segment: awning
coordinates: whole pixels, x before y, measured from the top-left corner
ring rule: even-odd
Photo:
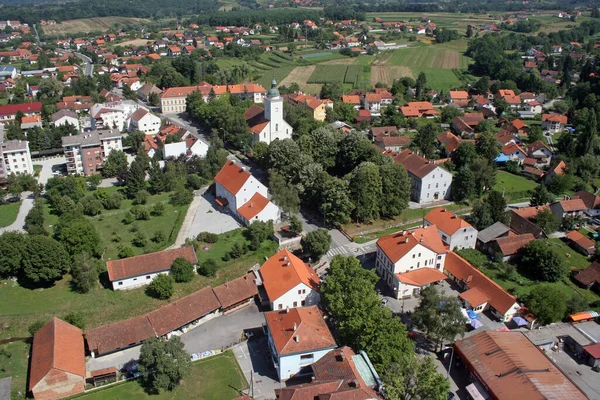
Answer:
[[[512,320],[516,323],[518,327],[524,326],[529,324],[528,323],[524,318],[517,316],[515,316]]]
[[[472,310],[468,310],[467,313],[469,318],[473,320],[479,318],[479,315]]]
[[[462,308],[461,307],[461,312],[465,318],[465,319],[467,323],[471,320],[468,313],[466,309]]]
[[[582,321],[586,320],[593,319],[599,316],[598,312],[592,311],[582,311],[584,312],[580,312],[569,315],[569,318],[574,322]]]
[[[227,206],[228,204],[228,200],[224,198],[220,197],[218,197],[215,199],[217,204],[223,207]]]
[[[470,323],[471,325],[474,329],[478,329],[478,328],[483,326],[483,324],[479,321],[476,319],[472,319]]]

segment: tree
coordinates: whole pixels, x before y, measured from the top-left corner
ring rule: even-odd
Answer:
[[[484,201],[478,201],[473,207],[471,213],[469,217],[469,221],[474,227],[480,231],[488,227],[494,223],[491,213],[491,207],[489,203]]]
[[[298,212],[300,207],[300,199],[296,188],[285,180],[284,176],[276,172],[271,172],[269,179],[269,187],[274,203],[278,205],[285,213]]]
[[[507,225],[508,221],[506,211],[507,203],[502,193],[492,190],[487,195],[487,203],[489,204],[490,216],[493,222],[501,222]]]
[[[538,212],[536,216],[533,218],[533,222],[547,234],[553,233],[557,229],[559,224],[558,221],[552,212],[548,209],[545,209]]]
[[[429,159],[433,158],[436,153],[437,149],[436,143],[436,139],[439,134],[439,129],[438,125],[431,121],[429,121],[418,128],[418,132],[413,140],[413,144],[420,150],[425,158]]]
[[[454,201],[462,201],[469,198],[474,194],[475,190],[475,175],[472,171],[468,166],[464,166],[459,169],[453,180],[451,188],[451,195]]]
[[[550,246],[550,242],[546,240],[533,240],[526,245],[522,251],[519,267],[529,276],[533,279],[548,282],[556,282],[561,280],[567,275],[569,270],[568,266],[562,259],[560,254]]]
[[[358,221],[371,221],[378,218],[380,213],[379,202],[382,196],[382,183],[379,171],[379,167],[373,163],[369,162],[363,162],[352,172],[349,183],[350,191],[349,195],[355,206],[354,211],[354,218]]]
[[[294,214],[290,218],[289,228],[289,232],[294,235],[298,235],[302,233],[303,229],[303,225],[302,222],[298,216]]]
[[[490,131],[484,131],[477,142],[476,147],[477,152],[480,156],[492,161],[498,156],[500,148],[496,137],[494,133]]]
[[[274,235],[274,230],[273,221],[271,220],[266,222],[260,221],[255,221],[251,223],[248,227],[246,231],[247,236],[251,243],[250,246],[252,250],[258,250],[263,242],[267,240]]]
[[[160,98],[157,92],[151,92],[148,97],[148,103],[152,106],[158,106],[160,101]]]
[[[178,258],[174,260],[174,261],[171,267],[171,276],[174,278],[175,282],[181,283],[186,282],[191,282],[194,277],[194,266],[190,262],[183,258]]]
[[[310,232],[303,238],[301,242],[303,250],[311,256],[315,260],[317,260],[329,250],[330,245],[331,241],[331,237],[329,233],[326,229],[317,229],[317,230]]]
[[[5,277],[17,276],[21,271],[23,257],[27,251],[26,250],[26,246],[27,236],[21,233],[13,231],[5,232],[0,236],[0,276]]]
[[[553,202],[554,198],[547,189],[545,185],[539,184],[533,191],[530,200],[530,206],[541,206]]]
[[[170,275],[164,274],[160,274],[154,278],[148,287],[147,294],[153,297],[161,300],[165,300],[169,298],[173,295],[174,291],[174,279]]]
[[[542,284],[534,287],[527,297],[526,300],[527,307],[535,314],[538,324],[544,325],[559,321],[563,318],[567,309],[566,299],[561,290],[556,287],[549,284]]]
[[[457,170],[459,170],[463,167],[472,165],[473,161],[477,158],[477,152],[474,144],[470,142],[463,142],[458,146],[452,154],[452,160],[455,165]]]
[[[347,223],[354,208],[354,204],[350,199],[348,193],[348,181],[334,177],[330,177],[326,182],[323,188],[322,195],[322,201],[319,207],[319,210],[323,216],[324,223],[327,225],[335,225]]]
[[[36,321],[29,326],[28,329],[29,334],[33,337],[37,331],[43,327],[46,323],[47,322],[41,321]]]
[[[380,212],[381,216],[387,218],[400,215],[408,206],[408,202],[410,198],[410,181],[406,170],[399,163],[389,163],[380,166],[379,169],[382,184],[381,197],[379,200]]]
[[[120,259],[129,258],[135,256],[135,252],[131,246],[121,245],[120,247],[119,245],[118,258]]]
[[[33,283],[44,285],[48,285],[60,279],[65,272],[71,267],[71,261],[69,255],[62,244],[46,236],[38,235],[27,236],[26,245],[27,250],[22,255],[22,264],[24,276]]]
[[[445,296],[443,292],[440,293],[435,286],[429,286],[421,291],[422,298],[419,304],[413,313],[412,320],[419,329],[422,329],[435,345],[436,348],[441,347],[444,341],[454,341],[457,335],[464,335],[465,331],[464,317],[461,312],[459,304],[454,296]]]
[[[39,99],[52,99],[57,97],[61,94],[62,87],[61,83],[54,79],[42,79],[38,86],[38,91],[37,95]]]
[[[321,88],[320,94],[320,98],[324,99],[328,99],[332,100],[337,103],[341,97],[343,92],[343,89],[340,83],[336,81],[334,82],[329,82],[324,84]]]
[[[421,72],[418,76],[417,80],[416,81],[415,91],[415,95],[417,99],[422,99],[424,95],[427,88],[426,89],[427,81],[427,77],[425,73]]]
[[[187,188],[183,184],[179,184],[175,189],[173,193],[169,196],[169,200],[170,204],[175,205],[181,206],[189,204],[193,201],[194,194],[193,191]]]
[[[99,235],[91,221],[79,214],[74,213],[72,214],[63,214],[59,219],[59,223],[55,226],[54,235],[55,239],[60,242],[71,256],[85,252],[94,257],[100,257],[103,251],[101,244],[101,240]]]
[[[128,167],[128,163],[126,155],[123,151],[112,150],[109,154],[106,160],[103,165],[102,175],[106,177],[116,177],[121,181],[125,181],[127,176]]]
[[[140,190],[145,190],[146,186],[145,177],[145,169],[140,160],[136,159],[130,164],[127,174],[126,193],[129,198],[133,199]]]
[[[32,208],[27,215],[25,219],[26,228],[25,228],[28,233],[32,235],[46,235],[48,234],[44,226],[44,215],[43,198],[36,198]]]
[[[471,38],[473,35],[473,26],[470,24],[467,25],[466,36],[467,38]]]
[[[386,392],[386,398],[390,400],[408,400],[412,399],[433,400],[446,400],[451,386],[442,374],[438,373],[432,358],[428,356],[420,359],[417,357],[412,357],[409,362],[404,365],[394,363],[384,372],[382,376]]]
[[[98,273],[100,269],[99,262],[87,253],[83,252],[75,256],[71,270],[72,279],[72,283],[76,290],[81,293],[87,293],[98,283]]]
[[[333,121],[338,120],[343,121],[349,123],[353,123],[355,119],[359,112],[354,108],[353,104],[348,103],[344,103],[340,101],[334,103],[332,112],[330,118],[328,113],[328,119]]]
[[[218,268],[216,261],[212,259],[207,259],[207,260],[201,263],[197,270],[199,274],[208,277],[214,277]]]
[[[543,132],[540,126],[531,126],[528,134],[527,141],[529,143],[533,143],[537,141],[539,141],[543,139]]]
[[[441,109],[441,114],[440,116],[443,123],[451,123],[452,120],[457,116],[463,116],[464,112],[460,109],[456,107],[452,106],[446,106]]]
[[[170,391],[176,388],[189,371],[190,356],[184,349],[184,345],[179,337],[175,336],[168,340],[161,339],[153,337],[143,343],[141,349],[138,364],[138,369],[141,374],[142,382],[147,391],[154,394],[158,394],[162,390]]]
[[[79,328],[83,330],[85,327],[85,322],[82,314],[78,312],[71,312],[67,314],[63,317],[64,321]]]

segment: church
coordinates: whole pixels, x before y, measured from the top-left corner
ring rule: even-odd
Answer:
[[[244,115],[250,131],[253,137],[253,143],[262,142],[268,144],[277,139],[282,140],[287,138],[292,139],[293,129],[283,118],[283,100],[279,92],[276,87],[277,83],[273,79],[271,87],[267,92],[267,94],[263,101],[264,108],[254,104],[246,111]]]

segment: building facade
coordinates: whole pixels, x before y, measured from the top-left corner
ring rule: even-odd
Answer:
[[[104,161],[111,151],[122,151],[122,137],[119,131],[115,130],[109,130],[105,131],[93,131],[84,133],[80,135],[66,136],[62,138],[62,147],[64,148],[67,165],[67,172],[70,174],[78,174],[88,176],[99,173]]]
[[[23,140],[12,140],[10,141],[0,143],[0,178],[6,178],[12,174],[33,174],[34,172],[28,142]]]
[[[429,212],[424,218],[424,226],[430,226],[435,225],[443,242],[449,246],[450,250],[461,249],[474,249],[476,246],[478,231],[470,224],[458,216],[444,208],[438,208]]]

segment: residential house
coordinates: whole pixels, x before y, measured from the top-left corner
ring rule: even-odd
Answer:
[[[566,236],[570,241],[572,245],[572,247],[587,257],[595,253],[595,242],[582,234],[578,230],[574,230],[567,233]]]
[[[161,125],[161,119],[157,116],[151,113],[146,109],[140,108],[130,115],[129,120],[129,132],[137,131],[141,131],[146,135],[150,135],[158,133],[160,129]]]
[[[497,238],[490,243],[488,247],[488,253],[493,256],[497,256],[502,257],[503,261],[508,261],[516,257],[521,249],[525,247],[527,244],[535,239],[534,235],[530,233],[524,234]]]
[[[327,108],[329,103],[316,98],[310,95],[299,92],[286,96],[285,96],[288,101],[289,102],[296,105],[305,107],[312,112],[314,119],[318,121],[325,121]]]
[[[381,95],[374,93],[366,93],[363,99],[363,104],[364,108],[370,112],[374,116],[379,116],[380,114],[382,102]]]
[[[479,125],[484,119],[484,115],[481,113],[467,113],[462,116],[458,116],[454,118],[451,122],[451,127],[454,132],[455,133],[460,136],[472,136],[474,133],[475,127]]]
[[[476,244],[476,249],[484,253],[488,252],[487,248],[490,243],[498,238],[507,237],[511,232],[510,228],[501,222],[498,221],[481,231],[478,232]]]
[[[596,292],[600,291],[600,263],[594,262],[584,269],[579,271],[574,271],[573,278],[577,284],[589,290],[593,290]]]
[[[8,105],[0,106],[0,124],[13,121],[16,115],[20,111],[26,116],[41,115],[42,103],[40,102],[31,102],[33,103],[16,104],[12,104]]]
[[[252,83],[245,84],[227,85],[227,90],[232,96],[236,96],[242,100],[250,100],[256,103],[263,103],[267,90],[262,86],[258,84]]]
[[[560,176],[564,175],[566,170],[567,166],[565,162],[561,160],[555,166],[550,168],[546,173],[544,176],[544,182],[547,186],[548,185],[552,182],[555,176]]]
[[[516,110],[521,107],[522,101],[520,97],[520,96],[515,94],[513,90],[499,90],[497,94],[496,93],[496,98],[499,98],[505,100],[509,105],[511,109]]]
[[[99,173],[106,158],[112,150],[118,151],[122,151],[122,135],[116,130],[108,130],[104,131],[91,131],[78,135],[61,137],[63,149],[64,148],[67,165],[67,170],[69,174],[81,174],[87,176]]]
[[[79,119],[76,113],[68,109],[63,109],[58,111],[52,115],[52,124],[55,126],[64,126],[68,124],[75,127],[78,131],[80,128]]]
[[[268,189],[243,167],[239,166],[233,161],[228,161],[214,178],[215,184],[215,190],[218,204],[229,209],[231,213],[247,225],[255,221],[261,221],[266,222],[272,220],[276,224],[280,219],[280,209],[268,199]]]
[[[436,139],[437,143],[443,148],[443,152],[446,157],[450,157],[453,153],[461,144],[466,142],[470,142],[474,144],[474,142],[470,140],[465,140],[455,135],[451,131],[446,131],[438,136]]]
[[[232,313],[252,304],[258,293],[256,282],[256,277],[254,273],[249,273],[241,277],[234,279],[214,288],[213,291],[217,299],[221,305],[221,312],[224,314]]]
[[[320,300],[319,286],[321,282],[314,269],[285,248],[271,257],[261,266],[259,271],[263,287],[267,297],[264,301],[268,301],[271,310],[280,310],[314,305],[318,305]]]
[[[419,118],[423,117],[428,118],[433,118],[438,115],[439,115],[439,111],[434,109],[432,103],[424,101],[418,102],[410,102],[405,106],[400,107],[400,112],[407,118]]]
[[[538,140],[539,141],[534,142],[527,146],[527,156],[536,160],[536,166],[546,166],[550,165],[550,162],[555,153],[543,142]]]
[[[568,216],[574,217],[582,215],[587,208],[583,200],[579,198],[570,199],[558,201],[550,205],[550,209],[557,219],[560,225],[562,223],[563,219]]]
[[[342,102],[348,104],[352,104],[356,110],[359,110],[361,106],[360,96],[358,95],[343,95],[342,98]]]
[[[193,265],[197,265],[197,258],[193,246],[185,246],[180,248],[172,249],[121,259],[108,261],[106,264],[108,273],[108,277],[111,283],[113,290],[125,290],[147,285],[151,283],[154,278],[160,274],[169,274],[171,266],[176,259],[181,258],[185,259]]]
[[[335,340],[323,318],[322,313],[317,306],[298,308],[265,312],[265,329],[267,333],[271,360],[276,369],[279,380],[284,381],[298,373],[302,369],[318,361],[329,352],[337,347]]]
[[[496,137],[499,145],[503,147],[508,145],[512,143],[519,145],[519,146],[522,145],[522,140],[517,136],[513,133],[507,130],[503,129],[496,133]]]
[[[511,231],[518,235],[522,235],[527,233],[531,233],[535,239],[542,239],[547,238],[546,232],[535,224],[535,219],[539,212],[546,211],[550,211],[549,206],[537,206],[535,207],[527,207],[511,210],[510,227]]]
[[[283,99],[276,87],[277,83],[273,79],[272,85],[264,99],[264,108],[254,104],[245,112],[244,116],[249,127],[250,132],[252,133],[253,143],[262,142],[268,144],[275,140],[291,139],[293,134],[293,128],[283,119]]]
[[[565,128],[568,122],[568,117],[563,115],[557,114],[542,114],[542,128],[552,133],[562,132]]]
[[[81,329],[55,317],[34,333],[31,351],[28,388],[36,400],[55,400],[85,392],[86,371],[83,333]]]
[[[534,118],[536,114],[537,115],[541,114],[543,110],[543,105],[539,101],[535,100],[524,104],[522,108],[523,108],[523,112],[527,112],[533,115],[531,118]],[[521,115],[522,111],[518,113]]]
[[[362,350],[357,354],[349,347],[345,346],[331,351],[311,365],[312,375],[311,383],[302,383],[275,389],[275,397],[280,400],[291,399],[312,399],[316,398],[323,399],[352,399],[375,400],[381,397],[375,392],[380,389],[381,380],[366,353]]]
[[[160,96],[162,92],[162,90],[155,85],[149,82],[146,82],[141,88],[137,90],[138,97],[146,102],[149,101],[150,95],[153,93]]]
[[[441,281],[447,278],[442,272],[446,255],[448,251],[442,242],[436,226],[432,225],[381,237],[377,242],[376,270],[388,287],[394,291],[394,295],[397,299],[408,298],[419,294],[422,289],[433,283]]]
[[[429,203],[449,198],[450,196],[450,189],[453,175],[432,161],[420,156],[409,149],[406,149],[401,152],[393,156],[394,161],[402,165],[407,171],[411,180],[411,199],[421,204]]]
[[[374,144],[380,148],[384,151],[399,152],[410,145],[412,139],[408,136],[395,136],[379,135],[374,140]]]
[[[584,203],[586,208],[585,213],[587,215],[595,217],[595,216],[600,215],[600,197],[594,194],[584,190],[580,190],[573,195],[570,199],[575,199],[580,198]]]
[[[24,140],[8,140],[10,141],[0,142],[0,179],[4,179],[13,174],[26,174],[33,175],[34,171],[30,153],[28,141]]]
[[[510,142],[505,146],[501,148],[501,153],[505,156],[510,160],[519,162],[520,165],[527,155],[526,151],[521,147],[514,142]]]
[[[375,88],[375,93],[379,95],[381,99],[381,107],[383,108],[388,106],[392,104],[393,100],[393,96],[387,89],[383,88]]]
[[[474,249],[476,245],[476,241],[478,236],[478,231],[470,224],[463,219],[451,212],[445,208],[440,207],[432,210],[424,216],[424,226],[436,226],[443,242],[448,245],[450,250],[459,249]]]
[[[581,391],[551,360],[548,356],[529,340],[522,331],[490,331],[481,332],[455,342],[454,347],[456,355],[460,358],[473,382],[464,388],[474,398],[503,400],[522,399],[542,399],[551,398],[557,400],[583,400],[587,398]]]
[[[461,108],[468,106],[470,97],[467,91],[449,91],[448,98],[448,100],[449,104],[454,105]]]
[[[497,318],[502,322],[507,322],[511,321],[521,307],[517,301],[516,297],[510,294],[483,273],[457,254],[453,252],[449,252],[444,263],[444,271],[450,279],[457,283],[463,292],[459,295],[459,299],[467,307],[478,313],[488,310]]]

